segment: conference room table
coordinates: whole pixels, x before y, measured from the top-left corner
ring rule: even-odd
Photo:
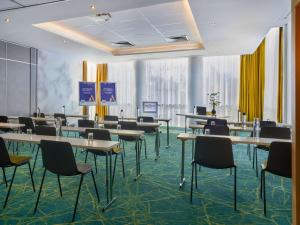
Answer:
[[[159,128],[161,125],[161,124],[156,122],[152,123],[148,122],[137,122],[138,129],[139,128],[155,128],[156,132],[155,143],[155,150],[156,156],[155,160],[158,160],[159,156],[160,158],[160,153],[159,133]],[[99,124],[102,125],[113,125],[117,126],[119,123],[119,121],[108,121],[102,120],[104,121],[99,121]]]
[[[180,116],[184,116],[185,118],[185,134],[187,131],[187,120],[188,118],[193,119],[199,119],[206,120],[215,118],[220,119],[225,119],[231,117],[229,116],[224,116],[214,115],[216,116],[210,115],[201,115],[190,113],[178,113],[175,115]]]
[[[247,144],[265,146],[270,146],[271,143],[276,141],[279,142],[286,142],[291,143],[291,140],[280,139],[266,138],[250,137],[230,136],[210,135],[201,135],[204,136],[225,138],[227,138],[231,140],[232,144]],[[177,139],[181,141],[182,146],[181,165],[181,170],[180,175],[181,173],[179,186],[181,189],[185,182],[184,172],[185,160],[185,145],[186,141],[195,141],[198,135],[190,133],[180,133],[177,137]]]
[[[166,148],[169,148],[170,146],[169,139],[170,135],[169,128],[170,130],[169,124],[171,120],[171,118],[154,118],[154,121],[159,122],[165,122],[167,126],[167,143]],[[122,119],[125,120],[133,121],[137,121],[137,117],[127,117],[121,118],[119,117],[120,122]]]
[[[41,140],[45,140],[62,142],[66,142],[70,143],[72,147],[77,147],[85,149],[93,149],[99,151],[106,152],[106,192],[107,202],[103,209],[104,212],[116,199],[116,197],[113,197],[112,169],[112,150],[120,144],[116,141],[110,141],[94,140],[90,141],[86,139],[73,138],[56,136],[47,136],[30,134],[10,133],[4,133],[0,135],[0,137],[7,141],[19,142],[23,142],[35,144],[40,144]]]
[[[6,129],[19,130],[21,128],[25,126],[25,124],[13,123],[0,123],[0,130],[1,128]]]
[[[234,131],[235,133],[240,132],[252,132],[253,130],[253,128],[252,127],[248,127],[236,126],[231,125],[229,126],[228,127],[230,131]],[[195,130],[199,130],[204,129],[205,125],[199,124],[191,124],[190,123],[189,128],[192,129],[192,133],[195,133]]]
[[[143,138],[144,138],[144,131],[138,130],[132,130],[112,129],[106,129],[104,130],[108,130],[111,135],[116,135],[120,136],[133,137],[136,139],[136,176],[134,180],[136,181],[141,175],[141,169],[140,164],[141,166],[140,160],[141,152],[139,140]],[[86,129],[104,129],[102,128],[96,128],[80,127],[62,126],[62,130],[64,131],[71,132],[85,133],[86,131]]]

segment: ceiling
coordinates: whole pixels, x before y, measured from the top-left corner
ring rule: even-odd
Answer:
[[[103,0],[69,0],[69,1],[26,8],[4,12],[0,12],[0,39],[21,43],[41,49],[79,55],[86,57],[100,58],[104,60],[125,59],[151,57],[162,57],[196,55],[223,55],[252,53],[266,34],[270,28],[284,24],[287,16],[290,12],[290,0],[189,0],[190,14],[185,11],[183,6],[185,1],[167,0],[115,0],[111,1]],[[176,52],[153,53],[167,44],[166,37],[175,35],[188,35],[189,42],[197,43],[201,46],[192,50],[183,48]],[[117,48],[111,43],[119,41],[128,41],[134,44],[134,48],[146,48],[147,51],[134,52],[128,56],[113,56],[112,52],[106,51],[91,44],[86,44],[95,41],[112,50]],[[33,24],[44,24],[50,22],[69,29],[89,38],[84,44],[77,39],[38,28]],[[95,5],[97,13],[109,12],[112,16],[110,21],[96,24],[91,18],[95,13],[89,6]],[[0,9],[15,7],[14,1],[0,0]],[[50,0],[16,0],[23,5],[48,2]],[[146,54],[150,47],[157,46],[152,54]],[[5,22],[5,18],[9,18],[9,22]]]

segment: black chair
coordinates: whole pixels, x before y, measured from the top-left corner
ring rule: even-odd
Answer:
[[[264,127],[261,127],[260,136],[262,138],[266,138],[283,139],[290,139],[291,137],[291,132],[289,128],[281,127],[277,127],[268,126]],[[253,168],[254,166],[254,162],[256,165],[256,175],[258,178],[258,162],[257,151],[258,149],[266,151],[269,151],[269,147],[265,146],[261,146],[259,145],[255,147],[254,146],[253,155]]]
[[[118,121],[118,116],[109,115],[105,115],[104,117],[104,121]],[[104,124],[104,128],[109,129],[116,129],[117,127],[117,123],[116,125],[110,124]]]
[[[197,136],[195,143],[195,149],[194,158],[192,162],[192,178],[191,185],[190,200],[192,203],[192,198],[194,182],[194,175],[195,173],[196,187],[197,189],[197,170],[196,166],[198,165],[214,169],[230,169],[234,168],[234,210],[236,210],[236,167],[234,163],[232,148],[232,143],[230,139],[226,138],[213,137],[201,136]]]
[[[8,117],[6,116],[0,116],[0,123],[8,123]],[[9,128],[1,128],[0,131],[7,132],[12,132],[13,130]]]
[[[85,136],[89,135],[87,134],[89,133],[93,133],[93,138],[96,140],[100,140],[111,141],[111,137],[109,131],[104,129],[86,129]],[[114,163],[113,174],[112,182],[114,181],[115,173],[117,158],[119,154],[121,155],[122,165],[123,177],[125,177],[125,173],[124,160],[123,156],[122,151],[119,147],[113,148],[112,155],[115,155],[115,159]],[[87,160],[88,153],[92,153],[94,156],[94,161],[96,172],[97,174],[97,168],[96,157],[99,156],[106,156],[106,153],[104,152],[91,149],[87,149],[86,151],[85,164]]]
[[[119,135],[119,139],[121,140],[122,146],[124,153],[124,157],[125,155],[125,142],[136,142],[135,148],[137,148],[137,141],[141,142],[140,143],[140,148],[141,148],[143,141],[145,145],[146,146],[145,142],[145,138],[141,139],[141,138],[138,140],[134,137],[125,136]],[[121,129],[128,130],[138,130],[138,127],[136,122],[128,121],[119,121],[119,125],[121,126]],[[145,156],[146,158],[147,154],[145,150]],[[146,151],[146,147],[145,148]]]
[[[261,182],[260,193],[261,199],[263,196],[264,208],[264,214],[266,217],[266,198],[265,177],[265,173],[267,172],[280,176],[288,178],[291,178],[292,170],[291,160],[292,158],[292,147],[291,143],[277,142],[272,142],[270,146],[269,154],[267,162],[262,164],[261,177]]]
[[[55,127],[47,126],[36,126],[35,129],[36,129],[35,132],[36,130],[36,135],[51,136],[56,136],[56,129]],[[35,156],[33,168],[32,172],[33,174],[35,169],[37,158],[39,153],[40,147],[40,145],[39,145]]]
[[[205,132],[205,130],[208,129],[210,130],[210,134],[213,135],[223,135],[228,136],[230,135],[230,131],[228,127],[229,126],[217,125],[205,125],[203,131],[204,134]]]
[[[274,121],[267,120],[265,121],[260,121],[260,127],[276,127],[276,122]]]
[[[60,118],[62,119],[62,126],[66,126],[67,124],[67,119],[65,114],[61,113],[54,113],[54,117],[55,119]]]
[[[4,180],[7,187],[7,181],[5,173],[5,168],[12,167],[14,167],[14,170],[10,184],[6,197],[3,207],[4,208],[6,207],[10,193],[13,183],[15,177],[16,171],[19,166],[28,165],[31,179],[33,191],[35,192],[35,189],[34,182],[30,165],[30,161],[31,157],[23,156],[9,155],[5,144],[5,141],[0,136],[0,167],[2,168]]]
[[[35,124],[41,126],[47,126],[48,125],[46,121],[35,121]],[[44,113],[40,113],[39,116],[41,118],[45,118],[45,114]],[[36,112],[34,112],[33,115],[33,117],[38,117],[38,113]]]
[[[84,176],[89,173],[91,173],[98,202],[100,201],[98,191],[94,177],[93,171],[90,165],[86,164],[80,164],[76,163],[71,144],[66,142],[62,142],[50,141],[42,140],[40,144],[42,151],[42,156],[45,169],[44,170],[40,187],[35,207],[34,213],[36,213],[46,173],[46,171],[50,171],[52,173],[57,175],[58,179],[59,189],[61,197],[62,195],[62,190],[60,182],[60,176],[75,176],[79,175],[81,176],[78,190],[74,210],[72,219],[72,223],[74,221],[76,213],[79,196]]]
[[[32,118],[28,117],[19,117],[19,122],[20,124],[24,124],[26,126],[22,127],[21,128],[21,132],[23,133],[27,133],[27,130],[30,129],[32,130],[32,133],[35,133],[35,128]]]
[[[207,125],[213,125],[212,123],[213,121],[214,125],[218,125],[227,126],[227,120],[224,119],[210,118],[208,119],[207,120]]]
[[[95,126],[95,122],[93,120],[81,119],[79,120],[78,121],[78,127],[90,128],[94,128]],[[83,132],[84,133],[79,133],[80,138],[81,137],[85,137],[85,133]]]
[[[198,106],[197,105],[196,110],[197,115],[206,115],[207,113],[207,108],[206,107]]]

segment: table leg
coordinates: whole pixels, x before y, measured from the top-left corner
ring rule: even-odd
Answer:
[[[116,199],[116,197],[113,197],[113,192],[112,175],[112,153],[110,150],[109,154],[107,151],[106,156],[106,191],[107,203],[103,208],[102,210],[103,212],[111,206]],[[108,158],[109,156],[109,160]]]
[[[187,116],[185,116],[185,134],[187,131]]]
[[[134,181],[137,181],[140,176],[141,176],[140,171],[140,145],[139,141],[140,143],[139,136],[136,140],[135,151],[136,149],[136,178],[135,176]]]
[[[185,141],[182,141],[182,154],[181,161],[182,159],[181,164],[181,177],[179,187],[182,188],[182,186],[183,186],[185,182],[184,174],[184,170],[185,154]]]
[[[159,147],[159,130],[157,127],[156,131],[156,135],[155,146],[156,157],[155,160],[158,160],[159,156],[160,158]]]
[[[169,142],[169,121],[167,121],[167,144],[166,148],[169,148],[170,147]]]

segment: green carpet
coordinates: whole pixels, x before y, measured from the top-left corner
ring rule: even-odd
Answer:
[[[101,203],[97,203],[91,176],[85,176],[81,192],[75,224],[176,224],[180,225],[195,224],[273,224],[286,225],[291,223],[291,180],[267,174],[266,179],[267,203],[267,218],[263,214],[263,204],[259,196],[259,179],[257,178],[247,155],[245,145],[234,145],[234,156],[237,167],[237,192],[238,212],[233,211],[233,176],[230,176],[229,170],[215,170],[204,168],[198,174],[198,189],[194,191],[193,205],[189,202],[191,167],[191,143],[187,144],[185,171],[187,181],[183,189],[179,189],[181,149],[181,142],[175,139],[178,133],[178,129],[172,129],[170,136],[171,148],[165,150],[166,140],[165,129],[161,135],[161,156],[158,161],[154,161],[154,135],[147,135],[148,159],[144,159],[144,152],[142,152],[141,169],[142,175],[138,181],[134,182],[135,170],[135,152],[132,144],[127,144],[125,161],[126,179],[122,179],[121,160],[118,161],[114,189],[114,194],[118,200],[103,214],[102,208],[106,201],[105,188],[105,159],[98,156],[98,172],[96,176],[96,180],[100,194]],[[37,192],[33,194],[27,165],[18,169],[7,207],[0,210],[0,224],[69,224],[71,219],[80,177],[61,177],[63,197],[60,197],[56,176],[49,172],[46,177],[37,213],[33,215],[34,206],[37,196]],[[34,176],[37,191],[40,185],[42,172],[40,157]],[[28,144],[20,147],[20,155],[32,155]],[[0,187],[0,203],[3,204],[7,190],[3,184]],[[259,157],[259,162],[263,161],[268,155],[260,150]],[[85,154],[79,153],[76,160],[83,162]],[[7,169],[7,178],[12,175],[12,169]],[[91,154],[87,162],[93,165],[93,159]]]

